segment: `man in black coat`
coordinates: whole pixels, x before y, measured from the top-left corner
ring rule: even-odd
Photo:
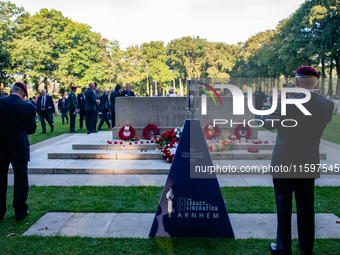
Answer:
[[[109,122],[107,114],[110,109],[108,97],[108,93],[107,89],[104,89],[103,92],[104,93],[103,95],[99,97],[100,102],[99,109],[102,113],[101,120],[98,127],[98,130],[104,130],[101,128],[105,121],[108,126],[109,129],[110,127],[110,122]]]
[[[128,83],[126,83],[125,88],[125,90],[121,92],[122,97],[123,96],[130,97],[135,97],[135,96],[134,92],[130,90],[130,84]]]
[[[96,133],[95,126],[95,115],[97,112],[97,105],[99,104],[99,100],[96,100],[96,97],[94,92],[95,88],[95,84],[91,82],[90,84],[89,82],[89,88],[86,90],[85,94],[86,100],[85,100],[86,120],[86,124],[88,132],[87,131],[88,134],[92,133]]]
[[[15,212],[15,216],[16,220],[22,220],[28,213],[28,206],[26,203],[29,188],[28,181],[28,172],[27,164],[30,159],[29,141],[27,135],[35,133],[36,129],[35,117],[36,109],[37,108],[30,103],[23,100],[27,95],[27,90],[26,85],[20,82],[16,82],[12,88],[11,95],[5,98],[0,98],[0,119],[5,121],[0,126],[0,132],[2,135],[2,139],[0,145],[0,221],[4,217],[6,210],[6,200],[8,171],[9,165],[11,162],[14,173],[14,196],[13,205]]]
[[[62,94],[62,98],[58,100],[58,110],[60,111],[62,120],[62,124],[64,125],[64,121],[65,117],[68,125],[68,99],[66,99],[64,94]]]
[[[255,109],[260,110],[262,110],[264,103],[266,102],[266,98],[265,94],[262,90],[261,85],[260,87],[259,85],[258,90],[255,91],[254,96],[255,105]],[[260,116],[256,115],[255,114],[255,119],[260,119]]]
[[[71,92],[69,93],[68,102],[68,108],[70,115],[70,131],[72,132],[76,132],[79,131],[75,129],[76,115],[78,112],[77,95],[76,97],[75,93],[77,89],[77,87],[76,86],[72,86],[71,88]]]
[[[302,66],[296,70],[296,87],[305,89],[310,91],[311,96],[308,102],[303,103],[303,107],[312,115],[306,115],[294,104],[288,104],[286,110],[286,115],[281,114],[281,93],[278,94],[278,105],[274,113],[264,117],[264,127],[270,130],[277,129],[277,134],[276,143],[272,154],[271,167],[278,169],[281,165],[288,168],[296,169],[296,172],[292,171],[287,173],[273,171],[273,181],[275,193],[278,220],[277,235],[277,244],[272,243],[269,250],[274,254],[291,254],[291,225],[292,197],[293,191],[295,196],[297,211],[298,231],[299,241],[298,245],[304,254],[312,254],[314,239],[314,191],[315,175],[311,173],[310,169],[314,167],[318,170],[319,158],[319,146],[321,137],[326,126],[331,120],[334,106],[333,102],[322,97],[314,93],[314,88],[318,83],[319,74],[314,68],[307,66]],[[303,100],[307,96],[303,93],[298,93],[290,100]],[[282,120],[287,120],[283,123],[293,127],[286,127],[282,126]]]
[[[85,93],[86,89],[84,86],[82,89],[82,93],[78,94],[77,98],[78,106],[78,111],[80,116],[79,123],[79,129],[82,129],[83,127],[83,123],[85,116],[86,118],[85,103],[85,98],[86,100]]]
[[[115,86],[115,90],[110,94],[111,108],[112,127],[115,127],[115,99],[116,97],[120,97],[122,96],[120,92],[121,88],[121,86],[122,85],[118,84]]]
[[[49,124],[51,128],[51,132],[53,132],[54,128],[51,117],[52,114],[55,113],[55,109],[53,101],[51,96],[47,95],[45,89],[42,89],[41,92],[41,96],[38,97],[37,106],[37,113],[39,114],[42,127],[42,131],[41,134],[44,133],[46,133],[46,127],[45,118]]]

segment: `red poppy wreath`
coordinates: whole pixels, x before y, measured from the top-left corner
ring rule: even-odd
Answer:
[[[220,130],[218,126],[216,124],[214,128],[213,125],[214,124],[207,124],[204,128],[204,134],[206,139],[211,139],[216,137],[217,133],[220,133]]]
[[[144,127],[143,131],[143,135],[145,139],[150,140],[151,138],[149,132],[150,130],[154,130],[153,131],[155,135],[158,133],[159,133],[159,129],[156,125],[150,124],[148,124],[148,125]]]
[[[121,140],[129,140],[133,138],[134,138],[135,134],[135,131],[133,127],[129,125],[126,125],[122,127],[119,132],[119,136]]]
[[[252,133],[251,129],[248,124],[247,126],[246,124],[245,128],[242,124],[238,124],[234,130],[234,133],[237,138],[241,138],[243,137],[247,139],[249,139],[251,137]],[[245,130],[245,133],[241,133],[242,128],[243,129]]]

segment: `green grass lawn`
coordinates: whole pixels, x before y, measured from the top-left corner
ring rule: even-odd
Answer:
[[[322,138],[323,139],[340,145],[340,116],[334,115],[333,116],[332,121],[327,125],[325,130],[324,131]],[[258,131],[269,131],[262,127],[258,127]],[[278,131],[276,130],[272,130],[269,132],[275,133]]]
[[[50,128],[47,122],[46,123],[46,133],[42,134],[39,133],[43,131],[42,130],[41,123],[37,121],[37,126],[36,133],[28,136],[31,145],[56,136],[66,133],[87,133],[87,130],[85,125],[85,121],[84,121],[82,130],[79,130],[79,120],[80,116],[78,115],[77,114],[76,120],[76,124],[75,126],[78,131],[79,132],[70,132],[70,124],[66,124],[66,119],[64,125],[62,125],[61,115],[57,115],[53,117],[54,123],[54,131],[50,133]],[[109,131],[109,129],[106,124],[105,122],[102,127],[104,131]],[[99,123],[100,119],[99,120],[96,128],[98,128]],[[38,117],[37,120],[38,121]]]
[[[0,254],[269,254],[268,245],[272,240],[249,239],[245,240],[215,239],[178,239],[156,238],[145,239],[117,238],[91,238],[69,237],[38,237],[34,236],[26,237],[20,235],[47,212],[124,212],[155,213],[163,187],[45,187],[31,186],[28,201],[31,214],[20,222],[14,221],[14,212],[11,205],[13,194],[13,187],[8,188],[7,204],[8,210],[3,221],[0,222]],[[267,187],[221,187],[227,208],[229,213],[275,213],[276,209],[273,188]],[[340,217],[340,187],[315,187],[315,212],[320,213],[333,213]],[[340,239],[316,239],[314,254],[339,254]],[[294,239],[293,254],[301,254],[296,247]],[[5,237],[13,232],[14,236]]]

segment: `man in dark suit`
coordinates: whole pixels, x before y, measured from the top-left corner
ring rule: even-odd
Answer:
[[[62,120],[62,124],[64,125],[64,120],[66,117],[67,123],[68,125],[68,99],[66,99],[64,94],[62,94],[62,98],[58,100],[58,110],[60,111]]]
[[[130,90],[130,84],[128,83],[126,83],[125,88],[125,90],[121,92],[122,97],[123,96],[130,97],[135,97],[135,96],[134,92]]]
[[[294,191],[297,209],[298,231],[299,241],[298,245],[304,254],[312,254],[314,239],[314,189],[315,175],[308,171],[309,168],[316,167],[320,163],[319,156],[319,146],[321,137],[327,124],[331,121],[334,103],[314,93],[314,88],[318,83],[319,74],[314,68],[307,66],[302,66],[296,70],[296,87],[306,89],[310,91],[311,97],[309,101],[302,104],[311,115],[306,115],[294,104],[288,104],[286,110],[286,115],[281,114],[281,91],[278,95],[278,105],[275,112],[263,118],[265,128],[270,129],[277,129],[277,137],[275,146],[272,154],[271,167],[287,166],[289,170],[290,166],[296,167],[297,171],[289,173],[273,173],[273,181],[276,201],[278,222],[277,233],[277,244],[273,243],[270,246],[270,251],[274,254],[291,254],[291,225],[292,195]],[[299,93],[294,96],[292,100],[302,100],[307,96],[303,93]],[[297,123],[296,127],[283,127],[281,123],[286,119],[285,125],[293,126]],[[300,173],[300,166],[302,166],[302,173]],[[281,121],[272,121],[273,119]]]
[[[86,124],[88,132],[87,131],[88,134],[97,132],[95,129],[95,115],[97,112],[97,108],[96,108],[99,103],[99,100],[96,100],[96,97],[94,92],[95,88],[95,84],[91,82],[90,84],[89,82],[89,88],[86,90],[85,94],[86,100],[85,100],[86,120]]]
[[[30,103],[23,100],[27,95],[27,90],[26,85],[20,82],[16,82],[13,86],[11,91],[11,95],[5,98],[0,98],[0,119],[5,121],[0,126],[0,132],[2,135],[2,139],[0,145],[0,221],[4,217],[6,210],[6,200],[8,171],[9,165],[11,162],[14,173],[14,196],[13,205],[15,212],[15,216],[16,220],[21,220],[28,215],[28,206],[26,203],[29,188],[28,181],[28,173],[27,164],[30,159],[29,141],[27,135],[35,133],[36,129],[35,117],[36,109],[37,108]]]
[[[37,113],[39,114],[42,127],[42,131],[41,134],[44,133],[46,133],[46,127],[45,118],[49,124],[51,128],[51,132],[53,132],[54,128],[51,118],[51,115],[56,112],[55,111],[54,103],[53,102],[52,97],[46,94],[46,90],[42,88],[41,92],[41,96],[38,97],[37,108]]]
[[[115,90],[110,94],[111,108],[112,127],[115,127],[115,99],[116,97],[120,97],[122,96],[120,92],[121,88],[121,86],[122,85],[118,84],[115,86]]]
[[[68,100],[68,105],[70,116],[70,131],[72,132],[76,132],[79,131],[75,129],[76,116],[78,112],[78,108],[77,97],[75,94],[77,87],[76,86],[72,86],[71,88],[71,92],[69,93]]]
[[[82,93],[78,94],[77,98],[78,106],[78,111],[80,115],[79,125],[79,129],[82,129],[83,127],[83,123],[85,116],[86,118],[85,103],[85,93],[86,89],[84,86],[82,89]]]
[[[96,107],[95,122],[95,127],[97,126],[99,114],[99,106],[97,103]],[[94,91],[96,100],[99,100],[99,94],[97,85],[96,81],[95,83],[94,81],[95,87]]]
[[[103,92],[104,94],[100,97],[99,98],[100,101],[99,110],[100,111],[102,112],[101,120],[99,126],[98,125],[98,130],[104,130],[101,128],[105,121],[108,126],[109,129],[110,127],[110,123],[108,119],[107,113],[108,113],[110,109],[108,97],[108,93],[107,89],[104,89]]]

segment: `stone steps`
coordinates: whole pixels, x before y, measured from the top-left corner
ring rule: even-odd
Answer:
[[[137,150],[96,150],[92,151],[84,150],[72,150],[74,151],[54,152],[48,153],[48,159],[97,159],[138,160],[162,160],[162,157],[160,151],[152,150],[143,151]],[[257,153],[251,153],[246,150],[231,150],[227,151],[219,152],[214,152],[210,153],[212,160],[271,160],[272,150],[261,150]],[[320,159],[326,159],[326,153],[320,153]]]
[[[75,150],[121,150],[123,149],[123,145],[117,144],[111,144],[97,143],[95,144],[72,144],[72,149]],[[261,150],[273,150],[275,145],[276,144],[261,144],[243,143],[239,143],[241,144],[236,144],[231,146],[230,150],[246,150],[249,148],[255,148]],[[125,143],[125,149],[128,150],[140,150],[144,149],[149,150],[154,150],[157,148],[159,151],[162,147],[155,143],[151,143],[147,144],[144,140],[143,144],[137,143],[139,144],[135,144],[133,141],[131,146],[129,143]]]

